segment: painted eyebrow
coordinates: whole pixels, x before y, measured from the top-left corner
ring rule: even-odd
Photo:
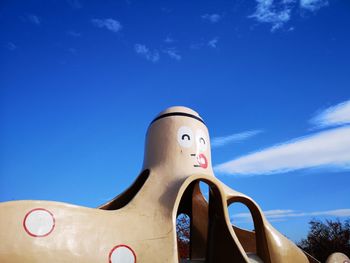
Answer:
[[[205,125],[204,121],[199,117],[188,113],[180,112],[172,112],[170,113],[166,113],[157,117],[154,119],[153,120],[150,124],[151,125],[158,120],[166,117],[177,116],[182,116],[192,118],[197,120],[201,122]]]

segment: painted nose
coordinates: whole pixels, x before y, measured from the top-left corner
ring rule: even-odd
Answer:
[[[197,157],[198,165],[199,163],[200,167],[204,168],[205,170],[208,166],[208,162],[206,156],[203,154],[199,154]]]

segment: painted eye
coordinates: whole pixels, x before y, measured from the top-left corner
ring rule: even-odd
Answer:
[[[183,134],[181,138],[183,140],[191,140],[191,139],[190,135],[186,134]]]
[[[207,142],[205,133],[201,130],[198,130],[196,133],[196,138],[197,146],[200,152],[201,151],[206,151],[208,142]]]
[[[177,135],[177,139],[179,144],[183,147],[188,148],[192,146],[193,142],[194,139],[192,130],[189,127],[183,126],[179,128]]]

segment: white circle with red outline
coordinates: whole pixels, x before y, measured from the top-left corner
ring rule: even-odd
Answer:
[[[44,237],[49,235],[53,230],[55,226],[55,219],[52,213],[49,211],[43,208],[37,208],[28,212],[25,217],[23,221],[23,225],[25,230],[30,236],[35,237]]]
[[[135,253],[129,246],[125,245],[117,245],[119,246],[115,246],[111,251],[109,255],[109,263],[136,263],[136,255]]]

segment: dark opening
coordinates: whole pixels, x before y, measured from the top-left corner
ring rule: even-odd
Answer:
[[[179,257],[182,259],[189,259],[190,255],[190,226],[191,222],[190,221],[190,217],[186,214],[182,213],[177,216],[176,223],[177,240]]]
[[[259,262],[270,263],[270,256],[269,252],[266,238],[264,225],[261,213],[256,205],[250,199],[243,197],[235,197],[228,202],[231,222],[236,235],[245,251],[248,257],[255,262]]]
[[[207,245],[208,225],[208,204],[202,194],[198,181],[190,184],[182,196],[178,210],[177,217],[177,224],[176,228],[177,232],[178,250],[179,258],[180,262],[192,262],[192,260],[197,260],[194,262],[206,262]]]
[[[232,224],[234,230],[238,238],[244,249],[248,253],[256,253],[256,247],[255,228],[252,215],[248,207],[242,203],[238,202],[233,202],[228,208],[230,216],[230,220]]]
[[[183,242],[187,245],[188,253],[182,254],[180,250],[182,244],[178,243],[179,255],[179,262],[184,263],[210,263],[245,262],[242,254],[231,235],[230,229],[231,225],[226,222],[224,210],[226,206],[222,199],[220,192],[216,185],[206,180],[201,182],[198,180],[191,183],[187,188],[181,198],[177,213],[177,218],[181,218],[182,213],[188,216],[184,217],[186,230],[189,224],[189,230],[185,232],[189,237],[188,242]],[[206,199],[201,191],[201,189],[208,190],[208,202]],[[181,239],[181,233],[178,232],[177,240]]]
[[[128,204],[136,195],[142,187],[148,178],[150,173],[151,172],[147,169],[141,173],[130,187],[122,193],[107,203],[99,207],[99,209],[108,210],[116,210],[121,208]]]

